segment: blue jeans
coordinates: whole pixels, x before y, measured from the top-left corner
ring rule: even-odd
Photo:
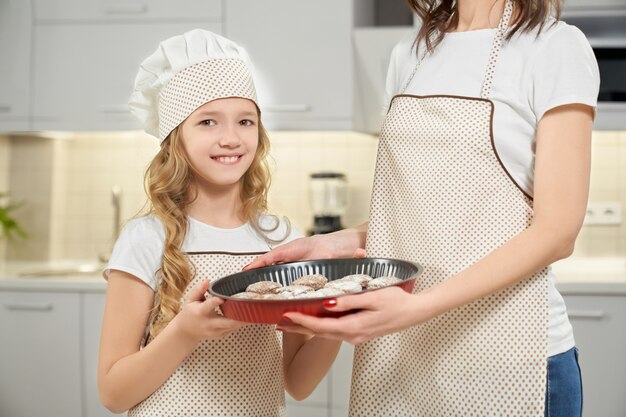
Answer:
[[[578,362],[578,351],[575,347],[565,352],[549,357],[547,361],[547,380],[545,410],[545,417],[582,417],[582,381],[580,369]]]

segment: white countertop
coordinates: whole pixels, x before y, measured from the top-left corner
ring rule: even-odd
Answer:
[[[103,266],[94,261],[68,260],[51,262],[4,262],[0,264],[0,290],[74,292],[104,292],[106,288],[106,283],[101,273]],[[553,270],[556,276],[557,287],[562,294],[593,294],[626,295],[626,258],[571,258],[557,262],[553,266]],[[82,268],[91,272],[79,273],[65,273],[61,272]],[[50,274],[27,275],[28,272],[40,272],[42,271],[57,271]]]
[[[100,264],[96,261],[67,260],[63,261],[39,262],[20,261],[16,262],[9,261],[0,264],[0,290],[31,291],[78,292],[104,292],[106,288],[106,282],[102,275],[103,264]],[[80,270],[84,272],[71,272]],[[47,275],[46,271],[50,271]]]
[[[557,287],[562,294],[595,294],[618,295],[626,295],[626,258],[612,257],[591,257],[587,258],[570,258],[559,261],[553,264],[552,268],[556,278],[556,283]]]

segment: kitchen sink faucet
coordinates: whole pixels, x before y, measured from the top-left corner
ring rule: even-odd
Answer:
[[[100,253],[98,257],[101,263],[107,263],[110,257],[112,247],[118,239],[121,227],[121,202],[122,190],[120,186],[114,185],[111,189],[111,202],[113,206],[113,232],[112,237],[111,248],[108,252],[104,253]]]

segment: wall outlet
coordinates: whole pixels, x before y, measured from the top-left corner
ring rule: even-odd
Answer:
[[[590,202],[588,205],[584,221],[584,225],[620,225],[622,222],[622,206],[620,202]]]

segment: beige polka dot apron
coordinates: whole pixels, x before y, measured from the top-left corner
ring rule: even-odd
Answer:
[[[182,362],[178,368],[157,391],[129,411],[129,417],[146,417],[169,416],[174,417],[227,416],[231,417],[284,416],[285,406],[281,340],[273,325],[248,325],[219,340],[205,340]],[[195,276],[186,291],[185,295],[202,280],[218,278],[238,271],[262,253],[251,253],[237,254],[212,252],[212,253],[188,253]]]
[[[429,96],[398,95],[394,97],[381,132],[376,169],[366,250],[369,256],[401,258],[421,263],[425,269],[414,290],[418,292],[438,284],[475,263],[529,226],[533,215],[532,202],[514,183],[501,163],[494,147],[492,127],[494,106],[489,98],[495,66],[512,7],[509,0],[494,40],[480,98],[437,95]],[[547,306],[547,270],[542,270],[512,287],[449,312],[410,329],[356,346],[350,404],[350,416],[414,416],[431,417],[544,416],[548,313]]]

